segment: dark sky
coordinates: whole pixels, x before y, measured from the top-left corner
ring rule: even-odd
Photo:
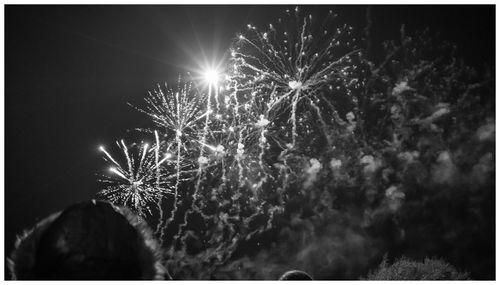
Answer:
[[[139,105],[148,91],[164,81],[174,82],[180,72],[195,69],[197,60],[203,58],[222,57],[238,31],[242,31],[249,21],[261,28],[278,18],[287,7],[278,6],[19,6],[5,5],[5,12],[5,217],[5,248],[7,255],[11,251],[16,234],[48,215],[78,201],[92,199],[99,190],[95,174],[103,173],[107,166],[97,149],[99,145],[112,146],[115,140],[126,137],[127,131],[148,123],[144,116],[131,108],[126,102]],[[486,63],[494,65],[495,6],[374,6],[373,11],[373,34],[376,40],[396,39],[401,24],[405,23],[409,32],[429,27],[432,32],[440,32],[442,38],[457,43],[461,54],[469,64],[479,67]],[[365,24],[365,6],[336,6],[332,7],[308,7],[312,10],[334,9],[347,22],[361,31]]]

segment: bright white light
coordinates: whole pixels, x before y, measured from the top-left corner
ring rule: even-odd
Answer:
[[[207,82],[212,85],[217,85],[219,79],[219,75],[216,70],[212,69],[208,69],[204,74],[204,77]]]
[[[294,90],[294,89],[298,89],[301,88],[302,84],[301,82],[297,81],[290,81],[289,84],[288,84],[290,88]]]
[[[220,145],[218,145],[215,149],[216,152],[223,153],[224,151],[224,146]]]
[[[258,127],[264,127],[266,126],[271,122],[265,118],[264,115],[260,115],[260,119],[257,121],[255,125]]]
[[[206,164],[208,163],[208,159],[206,157],[202,156],[201,155],[198,159],[198,163],[201,164]]]
[[[114,167],[110,167],[109,170],[109,171],[114,173],[122,178],[126,180],[128,180],[128,178],[123,175],[118,169]]]

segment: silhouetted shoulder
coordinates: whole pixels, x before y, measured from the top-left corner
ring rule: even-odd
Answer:
[[[161,264],[161,251],[150,230],[142,220],[126,208],[118,207],[108,202],[91,200],[73,205],[58,213],[52,215],[45,219],[19,239],[9,262],[10,270],[14,279],[51,280],[110,280],[164,279],[168,275]]]

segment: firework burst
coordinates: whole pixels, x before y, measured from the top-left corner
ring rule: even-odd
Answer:
[[[193,88],[191,83],[181,84],[181,78],[178,82],[177,90],[169,88],[166,83],[163,89],[159,86],[145,98],[146,106],[142,108],[133,107],[150,117],[155,125],[159,128],[165,131],[165,136],[170,138],[175,137],[175,144],[181,144],[182,151],[187,151],[189,148],[188,144],[197,139],[202,123],[202,119],[210,114],[209,108],[204,113],[203,97],[197,90]]]
[[[353,75],[357,67],[354,58],[360,54],[355,45],[355,39],[351,36],[352,27],[345,25],[337,26],[332,33],[330,29],[336,17],[334,13],[330,11],[322,24],[318,23],[311,15],[302,17],[298,6],[294,11],[287,11],[285,19],[280,19],[276,26],[270,24],[266,31],[261,31],[249,24],[247,33],[239,35],[231,52],[233,67],[233,78],[236,83],[234,89],[238,90],[240,103],[249,102],[257,97],[267,105],[268,113],[275,117],[286,114],[288,122],[292,123],[291,140],[291,145],[295,147],[297,135],[298,109],[301,104],[319,118],[322,128],[327,133],[328,118],[340,119],[330,97],[335,96],[337,91],[351,95],[351,89],[361,87]],[[326,100],[326,104],[321,103]],[[328,133],[324,134],[328,138]]]
[[[139,154],[134,156],[130,153],[129,149],[123,140],[116,144],[122,151],[126,161],[124,166],[109,154],[103,146],[99,146],[99,150],[104,153],[104,159],[114,165],[109,168],[112,176],[106,176],[99,181],[107,186],[97,194],[114,203],[127,206],[142,217],[152,214],[151,205],[157,205],[164,196],[171,193],[171,187],[169,181],[161,176],[161,166],[172,157],[168,153],[162,158],[159,157],[159,149],[158,145],[151,147],[147,144],[142,144],[139,148]]]
[[[142,108],[133,107],[150,117],[156,126],[164,131],[163,138],[167,138],[167,151],[173,150],[175,154],[173,176],[175,180],[172,186],[173,204],[168,220],[164,220],[161,202],[158,204],[161,216],[157,228],[157,232],[161,232],[160,239],[163,239],[163,229],[167,227],[173,221],[178,205],[180,182],[187,173],[192,173],[189,171],[199,165],[200,158],[196,156],[192,150],[198,147],[199,138],[201,134],[205,129],[203,123],[204,119],[208,120],[211,110],[203,105],[204,97],[197,89],[193,88],[192,83],[188,82],[181,84],[181,77],[179,77],[176,90],[169,88],[166,83],[163,89],[159,86],[145,98],[146,106]],[[158,134],[155,130],[155,135],[158,145],[160,142]]]

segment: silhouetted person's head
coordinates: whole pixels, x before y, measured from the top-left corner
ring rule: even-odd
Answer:
[[[19,279],[64,280],[120,280],[157,279],[164,273],[159,262],[159,250],[148,229],[136,216],[126,209],[114,206],[110,203],[92,200],[70,206],[59,214],[53,215],[37,225],[34,230],[23,239],[19,241],[13,255],[11,268],[13,275]]]
[[[281,276],[279,280],[313,280],[311,276],[305,272],[304,271],[296,270],[293,270],[285,272],[282,276]]]

